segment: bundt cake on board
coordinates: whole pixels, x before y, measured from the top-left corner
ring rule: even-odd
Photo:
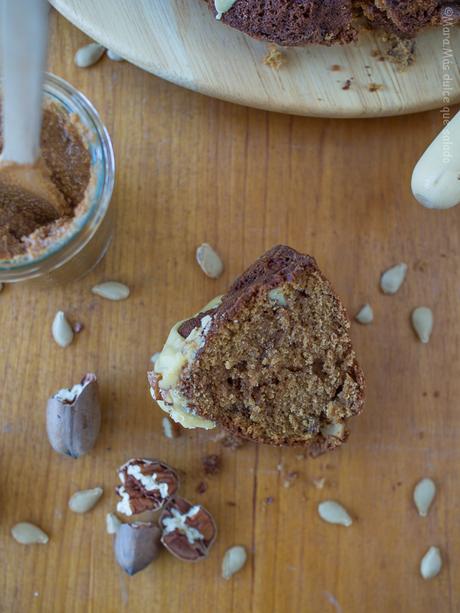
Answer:
[[[427,26],[441,23],[444,19],[453,22],[460,22],[460,0],[430,0],[205,0],[216,17],[224,23],[243,32],[252,37],[285,46],[300,46],[314,43],[328,45],[349,43],[357,38],[361,28],[377,28],[402,37],[412,37]]]

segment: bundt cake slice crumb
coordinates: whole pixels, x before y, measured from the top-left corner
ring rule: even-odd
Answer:
[[[349,335],[350,324],[343,306],[312,257],[301,254],[286,246],[277,246],[260,258],[233,284],[228,293],[197,316],[175,326],[175,332],[182,341],[181,356],[188,356],[175,371],[177,375],[174,383],[161,355],[157,361],[152,381],[157,386],[153,396],[160,400],[160,406],[174,415],[177,410],[177,398],[181,401],[181,409],[194,420],[204,419],[208,425],[217,423],[233,434],[261,443],[309,447],[311,454],[316,454],[341,444],[347,437],[346,421],[361,411],[364,395],[364,378],[353,351]]]

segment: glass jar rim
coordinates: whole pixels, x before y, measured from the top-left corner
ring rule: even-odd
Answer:
[[[93,105],[85,95],[59,76],[49,73],[45,73],[44,85],[43,89],[44,95],[53,99],[71,113],[75,113],[81,118],[85,118],[84,125],[86,129],[90,125],[102,152],[102,158],[101,170],[103,174],[102,184],[98,194],[94,193],[91,198],[87,209],[73,221],[73,225],[65,234],[36,257],[24,256],[17,256],[11,259],[0,260],[0,273],[10,273],[14,276],[14,280],[26,279],[40,275],[39,268],[65,250],[69,252],[59,262],[59,267],[72,258],[93,236],[103,219],[109,205],[114,187],[115,163],[113,148],[109,134],[98,113]],[[91,222],[93,230],[86,236],[85,243],[79,243],[78,238]]]

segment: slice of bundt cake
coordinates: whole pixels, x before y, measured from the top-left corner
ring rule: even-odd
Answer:
[[[227,294],[214,300],[197,315],[174,326],[149,378],[152,395],[161,407],[183,426],[211,428],[218,424],[233,434],[261,443],[308,447],[313,455],[342,444],[347,435],[346,421],[361,411],[364,397],[364,378],[353,350],[349,334],[350,324],[342,303],[312,257],[301,254],[286,246],[276,246],[258,259],[232,286]]]
[[[337,43],[348,43],[355,39],[357,33],[352,24],[352,4],[351,0],[215,0],[207,0],[215,15],[225,23],[253,37],[286,46],[300,46],[312,43],[332,44]]]
[[[454,23],[458,23],[460,16],[460,0],[205,0],[216,17],[225,23],[253,37],[286,46],[300,46],[314,43],[328,45],[349,43],[357,38],[360,30],[364,27],[380,29],[401,37],[412,37],[427,26],[439,24],[443,19],[443,13]]]

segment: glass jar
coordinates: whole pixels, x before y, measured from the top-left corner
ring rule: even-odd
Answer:
[[[76,114],[83,128],[82,138],[90,153],[92,179],[87,189],[88,207],[83,213],[74,219],[67,232],[36,257],[26,256],[17,256],[9,260],[0,259],[0,282],[32,282],[37,285],[46,285],[60,284],[77,279],[89,272],[104,256],[110,244],[112,235],[111,210],[109,206],[114,186],[115,165],[112,144],[108,133],[91,102],[71,85],[59,77],[48,73],[44,85],[44,103],[52,102],[67,114]]]

